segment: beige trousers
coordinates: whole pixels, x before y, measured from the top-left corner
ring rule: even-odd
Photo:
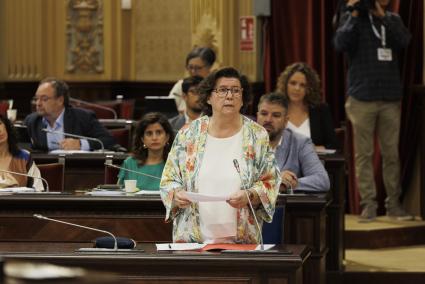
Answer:
[[[352,124],[354,133],[355,163],[356,176],[361,199],[360,205],[364,208],[370,206],[377,207],[376,198],[376,189],[374,181],[373,161],[374,145],[374,135],[376,131],[383,161],[383,178],[387,196],[385,203],[386,208],[392,208],[399,205],[399,199],[401,191],[400,184],[400,166],[398,144],[399,146],[400,116],[400,101],[389,102],[383,101],[364,102],[348,96],[345,106],[347,115]]]

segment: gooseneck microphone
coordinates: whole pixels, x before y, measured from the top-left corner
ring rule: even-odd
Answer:
[[[260,227],[254,210],[250,199],[248,193],[248,189],[244,182],[242,178],[240,169],[239,164],[237,159],[234,159],[233,162],[235,168],[238,173],[241,182],[242,188],[243,188],[248,200],[249,206],[254,218],[258,231],[260,237],[260,241],[261,251],[264,251],[264,245],[263,240],[261,227]]]
[[[47,133],[58,134],[62,135],[76,138],[80,139],[84,139],[98,142],[101,146],[101,152],[104,152],[105,150],[103,142],[100,139],[96,138],[79,135],[63,132],[60,131],[50,130],[46,128],[44,128],[41,130]]]
[[[156,176],[140,172],[132,170],[118,166],[113,164],[108,164],[110,163],[105,162],[104,165],[115,168],[134,173],[151,178],[158,179],[156,180],[161,180],[161,177]]]
[[[116,120],[118,117],[117,112],[112,108],[97,104],[74,98],[70,98],[70,101],[73,102],[84,105],[91,106],[95,108],[102,109],[108,111],[112,113],[114,117],[113,119]]]
[[[118,244],[117,237],[113,234],[111,232],[90,227],[64,221],[46,217],[40,214],[33,214],[33,217],[40,219],[45,220],[56,222],[68,225],[77,227],[94,231],[99,232],[110,235],[113,239],[114,243],[114,245],[113,249],[107,248],[83,248],[79,249],[79,251],[90,252],[106,252],[110,251],[117,252],[126,252],[133,251],[130,249],[120,249],[118,248]]]
[[[17,172],[6,170],[0,169],[0,173],[1,172],[17,175],[29,177],[42,180],[42,182],[44,182],[46,186],[46,192],[49,192],[49,186],[47,180],[41,177],[31,175]]]

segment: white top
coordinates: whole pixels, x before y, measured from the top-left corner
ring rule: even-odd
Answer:
[[[177,108],[180,113],[183,112],[185,112],[186,108],[186,105],[184,99],[183,101],[183,96],[182,85],[183,81],[182,79],[175,83],[175,84],[171,90],[168,96],[168,97],[172,97],[175,99]]]
[[[227,138],[217,138],[210,135],[207,136],[205,151],[197,180],[198,192],[203,194],[216,195],[229,195],[234,192],[241,189],[241,181],[239,175],[234,166],[233,160],[237,158],[240,164],[242,157],[242,142],[243,138],[242,129],[236,134]],[[226,202],[200,202],[199,207],[201,235],[204,243],[226,243],[233,242],[236,235],[237,225],[237,209],[232,207]]]
[[[303,135],[307,137],[311,138],[311,133],[309,119],[308,117],[299,127],[296,126],[289,121],[288,120],[287,128],[288,128],[295,132]]]

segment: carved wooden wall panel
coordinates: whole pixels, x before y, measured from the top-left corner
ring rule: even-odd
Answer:
[[[133,1],[133,12],[135,35],[135,56],[133,64],[135,64],[135,79],[146,81],[173,81],[182,78],[184,75],[185,56],[191,48],[190,17],[190,0],[163,0],[159,1],[155,0],[140,0],[138,1]]]
[[[75,74],[82,73],[103,73],[104,69],[103,26],[103,1],[93,0],[70,0],[67,6],[66,29],[67,42],[66,49],[67,54],[66,57],[67,61],[66,72]]]

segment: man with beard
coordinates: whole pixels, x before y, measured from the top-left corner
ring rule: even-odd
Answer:
[[[275,151],[275,155],[277,163],[281,172],[282,182],[280,189],[281,192],[287,192],[289,189],[314,192],[326,191],[330,188],[330,183],[328,175],[317,155],[315,151],[314,146],[310,138],[294,132],[286,127],[288,120],[287,109],[288,111],[288,100],[279,93],[271,93],[262,96],[258,105],[257,122],[265,128],[268,132],[271,146]]]
[[[180,114],[170,119],[169,121],[175,132],[178,132],[183,126],[200,117],[202,110],[199,101],[199,94],[197,88],[199,84],[203,79],[202,77],[198,76],[191,76],[193,77],[188,77],[183,80],[182,87],[183,96],[182,97],[185,102],[186,106],[186,111],[182,114]]]

